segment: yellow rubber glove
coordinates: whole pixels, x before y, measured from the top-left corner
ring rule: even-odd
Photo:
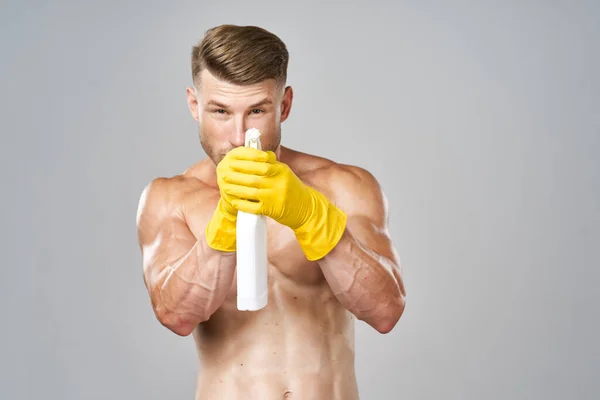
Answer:
[[[236,252],[236,227],[238,210],[231,204],[231,197],[224,193],[222,188],[224,187],[223,175],[231,170],[230,164],[235,158],[235,152],[229,152],[220,162],[217,166],[216,170],[217,178],[217,183],[220,189],[221,198],[219,200],[211,219],[207,225],[205,234],[208,246],[214,249],[225,252]],[[267,160],[266,155],[263,159]]]
[[[228,205],[224,199],[220,198],[210,221],[208,222],[205,233],[208,246],[216,250],[227,252],[236,252],[236,232],[237,210],[230,205]],[[233,213],[230,209],[236,210]]]
[[[238,210],[249,213],[265,215],[293,230],[300,245],[307,258],[312,261],[322,258],[336,246],[345,230],[347,218],[346,214],[332,203],[321,193],[303,183],[287,165],[276,160],[275,154],[271,151],[266,152],[244,147],[239,147],[229,152],[230,159],[221,172],[221,191],[231,205]]]

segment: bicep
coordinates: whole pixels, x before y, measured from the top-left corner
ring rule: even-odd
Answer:
[[[374,176],[367,171],[359,168],[353,168],[351,173],[346,173],[340,180],[338,192],[342,196],[337,196],[340,208],[347,213],[347,228],[353,237],[369,249],[397,264],[399,257],[390,237],[388,229],[388,204],[387,199],[381,187]]]
[[[196,243],[196,239],[190,230],[182,214],[180,205],[177,196],[173,195],[172,183],[165,180],[155,180],[145,188],[141,196],[138,208],[137,225],[138,239],[143,261],[143,268],[145,276],[160,274],[167,266],[176,262],[180,258],[184,257]]]

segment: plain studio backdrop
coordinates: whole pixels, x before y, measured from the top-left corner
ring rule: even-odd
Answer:
[[[283,38],[290,52],[289,83],[296,89],[291,118],[283,124],[283,145],[366,168],[378,178],[389,200],[391,234],[402,260],[407,296],[406,312],[391,334],[383,335],[357,321],[356,363],[361,399],[599,399],[600,172],[600,6],[594,1],[399,2],[323,3],[267,1],[230,2],[88,1],[21,2],[3,3],[0,20],[2,171],[2,239],[0,391],[1,399],[192,399],[199,367],[192,337],[179,337],[160,325],[154,317],[142,277],[141,257],[136,238],[135,217],[140,192],[153,177],[176,175],[204,156],[185,99],[185,86],[190,84],[190,50],[208,28],[224,23],[262,26]]]

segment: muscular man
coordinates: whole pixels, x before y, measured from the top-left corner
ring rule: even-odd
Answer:
[[[160,323],[181,337],[193,334],[201,362],[195,399],[257,399],[350,400],[359,398],[354,366],[354,333],[355,317],[382,333],[390,332],[404,312],[405,294],[398,257],[387,232],[387,202],[376,179],[366,170],[281,146],[281,125],[290,114],[293,92],[286,84],[288,53],[285,44],[276,36],[262,28],[225,25],[210,29],[192,52],[193,87],[187,89],[187,100],[192,117],[198,122],[201,145],[208,156],[178,176],[153,180],[142,192],[137,217],[138,235],[143,257],[144,278],[155,314]],[[238,210],[267,216],[269,296],[267,307],[255,312],[237,310],[235,222]],[[260,130],[263,151],[244,147],[245,131],[252,127]]]

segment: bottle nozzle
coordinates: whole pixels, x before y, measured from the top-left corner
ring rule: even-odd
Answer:
[[[249,147],[255,149],[261,149],[260,138],[261,134],[259,130],[255,128],[250,128],[246,133],[246,147]]]

